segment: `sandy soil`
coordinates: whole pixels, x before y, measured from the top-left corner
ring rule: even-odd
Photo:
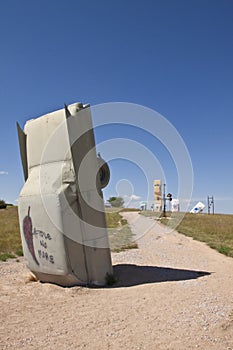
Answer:
[[[89,289],[81,287],[65,288],[54,285],[28,281],[29,272],[25,266],[23,259],[13,260],[0,264],[0,349],[103,349],[200,349],[233,350],[233,259],[225,257],[201,243],[174,232],[169,233],[160,225],[148,218],[143,218],[136,213],[125,213],[138,239],[139,249],[112,254],[115,273],[118,279],[117,286],[110,288]]]

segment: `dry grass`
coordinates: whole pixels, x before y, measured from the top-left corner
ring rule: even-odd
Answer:
[[[109,239],[110,247],[111,251],[118,252],[129,249],[134,249],[138,247],[136,243],[133,240],[133,235],[127,222],[127,220],[123,219],[119,212],[106,212],[106,219],[108,230]]]
[[[113,211],[115,212],[109,213],[111,212],[106,212],[106,219],[108,230],[108,234],[110,247],[111,251],[116,252],[120,252],[127,249],[134,249],[138,247],[137,245],[138,244],[133,241],[133,235],[127,222],[127,220],[123,219],[119,212]]]
[[[140,210],[136,208],[123,208],[119,211],[122,212],[139,212]]]
[[[17,207],[9,207],[6,209],[1,209],[0,212],[0,260],[5,261],[7,258],[11,258],[17,256],[21,256],[22,254],[21,237],[20,239],[19,227],[18,214]]]
[[[10,208],[0,210],[0,261],[5,261],[10,258],[15,258],[15,257],[23,255],[19,228],[18,211],[18,207],[8,207]],[[111,212],[106,212],[106,216],[108,231],[109,235],[110,247],[112,251],[119,251],[127,249],[137,248],[137,245],[132,241],[133,236],[131,231],[128,225],[126,220],[119,214],[119,208],[117,211],[116,209]]]
[[[217,214],[213,215],[201,214],[194,214],[186,213],[182,221],[179,222],[184,213],[173,213],[172,218],[166,219],[161,219],[161,222],[174,228],[179,232],[200,241],[206,242],[211,247],[228,256],[233,257],[233,215],[229,215]],[[9,207],[6,209],[0,209],[0,260],[5,261],[9,258],[11,258],[22,255],[21,237],[20,239],[18,216],[17,207]],[[118,210],[114,209],[106,213],[106,218],[109,235],[110,247],[112,251],[119,251],[132,248],[137,248],[137,244],[133,240],[133,235],[127,223],[127,221],[122,218]],[[149,211],[147,212],[141,212],[142,215],[148,216],[152,216],[157,220],[159,216],[158,213]],[[167,213],[169,218],[170,213]]]
[[[219,214],[211,215],[203,214],[177,213],[173,213],[172,218],[166,219],[161,219],[161,222],[174,228],[179,232],[200,241],[206,242],[211,247],[228,256],[233,257],[233,215],[227,215]],[[0,209],[0,260],[5,261],[9,258],[11,258],[22,255],[21,237],[20,239],[18,216],[17,207],[9,207],[6,209]],[[133,235],[127,223],[127,221],[122,218],[119,211],[115,209],[110,212],[106,212],[106,216],[110,245],[112,251],[119,251],[132,248],[137,248],[137,244],[133,240]],[[152,216],[157,220],[159,217],[158,213],[149,211],[147,212],[141,212],[142,215],[148,216]],[[179,222],[183,214],[184,216],[183,220]],[[169,218],[170,213],[167,213]]]
[[[233,215],[216,214],[214,215],[201,214],[179,213],[173,213],[171,218],[165,219],[161,219],[161,222],[175,229],[179,232],[187,236],[193,237],[195,239],[207,243],[211,248],[215,249],[221,253],[231,257],[233,257]],[[180,222],[182,216],[184,216],[183,220]],[[168,217],[170,216],[170,213],[167,213]]]
[[[106,212],[106,219],[107,227],[110,228],[117,228],[120,224],[122,217],[119,213],[119,212],[114,211],[116,212]]]
[[[140,211],[139,214],[140,214],[147,217],[154,217],[156,219],[160,218],[162,215],[162,213],[153,211]]]

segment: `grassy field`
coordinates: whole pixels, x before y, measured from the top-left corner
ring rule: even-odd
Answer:
[[[169,218],[169,212],[167,219],[160,219],[162,223],[174,228],[179,232],[200,241],[206,242],[209,246],[230,257],[233,257],[233,215],[229,215],[217,214],[213,215],[201,214],[177,213],[173,213],[172,218]],[[21,239],[20,239],[18,218],[17,207],[7,207],[9,208],[0,210],[0,260],[4,261],[8,258],[22,255]],[[106,216],[110,245],[111,250],[116,252],[127,249],[133,248],[137,248],[137,244],[133,240],[133,235],[126,221],[122,217],[119,210],[108,209]],[[158,214],[150,211],[146,212],[141,212],[142,215],[149,216],[153,216],[157,221],[158,217]],[[185,216],[181,222],[181,216]]]
[[[171,218],[169,217],[171,213],[167,213],[168,217],[167,219],[165,218],[160,219],[163,224],[167,225],[172,228],[174,228],[179,232],[187,236],[193,237],[196,240],[202,241],[208,244],[211,248],[215,249],[221,253],[231,257],[233,257],[233,215],[216,214],[214,215],[201,214],[179,213],[173,213]],[[149,216],[155,216],[155,219],[157,219],[157,214],[150,212],[146,212],[142,215]],[[184,220],[180,221],[182,216]]]
[[[0,260],[4,261],[8,258],[19,256],[23,255],[22,251],[21,240],[19,232],[19,227],[17,207],[9,207],[6,209],[1,209],[0,212]]]
[[[19,230],[19,226],[18,217],[17,207],[7,207],[9,208],[0,210],[0,261],[5,261],[9,258],[12,258],[23,255]],[[110,246],[111,250],[118,252],[126,249],[137,248],[137,244],[133,242],[133,236],[131,231],[127,223],[127,221],[122,218],[119,213],[119,208],[106,213],[106,217],[108,229]]]

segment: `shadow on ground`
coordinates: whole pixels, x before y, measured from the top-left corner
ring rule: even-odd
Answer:
[[[179,281],[195,279],[211,274],[212,273],[202,271],[188,270],[171,268],[148,266],[141,266],[130,264],[118,264],[113,267],[114,271],[114,275],[117,281],[114,287],[127,287],[134,286],[142,284],[154,283],[172,281]]]

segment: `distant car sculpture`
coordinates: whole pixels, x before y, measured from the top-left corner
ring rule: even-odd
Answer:
[[[110,175],[109,168],[100,155],[96,153],[90,105],[75,103],[65,108],[45,115],[27,122],[23,131],[17,123],[20,150],[25,181],[24,185],[19,196],[18,205],[21,236],[24,254],[28,267],[40,281],[54,283],[65,286],[94,284],[99,285],[105,284],[107,274],[112,274],[112,266],[105,217],[102,190],[108,183]]]
[[[190,213],[192,213],[196,214],[200,213],[204,210],[205,206],[202,202],[198,202],[191,210]]]

